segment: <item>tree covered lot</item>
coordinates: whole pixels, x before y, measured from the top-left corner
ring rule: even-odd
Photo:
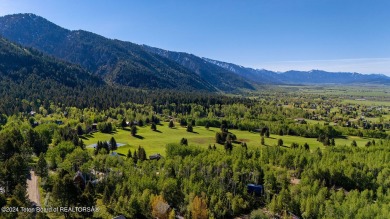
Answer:
[[[106,211],[95,214],[95,216],[122,214],[130,218],[150,218],[154,217],[167,218],[172,212],[190,218],[200,214],[213,218],[229,218],[236,215],[247,214],[256,209],[266,207],[272,215],[284,216],[288,211],[303,218],[367,218],[382,217],[389,214],[390,186],[390,155],[389,145],[364,148],[342,147],[328,148],[311,152],[304,149],[293,149],[267,146],[255,149],[247,149],[243,147],[234,147],[231,152],[168,143],[166,147],[166,157],[158,161],[136,161],[131,157],[110,156],[106,154],[92,155],[76,147],[59,163],[55,174],[48,177],[43,185],[47,192],[51,194],[50,205],[58,205],[58,199],[71,205],[84,205],[82,196],[87,191],[77,187],[71,179],[76,173],[71,164],[77,162],[85,176],[96,177],[91,170],[104,173],[104,179],[88,190]],[[258,197],[248,193],[246,187],[249,183],[264,185],[265,195]],[[69,187],[74,193],[72,202],[66,202],[66,197],[60,196],[56,192],[59,185]],[[157,211],[159,203],[170,205],[170,210],[162,213]],[[297,185],[290,182],[293,178],[301,179]],[[200,204],[203,208],[196,208]]]

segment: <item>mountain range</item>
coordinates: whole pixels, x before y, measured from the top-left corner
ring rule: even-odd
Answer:
[[[90,32],[79,30],[72,31],[61,27],[43,18],[33,14],[15,14],[0,17],[0,35],[6,39],[0,39],[2,43],[1,52],[5,61],[8,52],[2,47],[19,47],[14,51],[25,51],[22,47],[33,48],[25,50],[35,55],[34,59],[54,60],[66,69],[77,69],[78,81],[84,83],[82,79],[94,81],[95,85],[104,84],[111,86],[126,86],[135,88],[185,90],[189,91],[194,90],[212,92],[236,92],[244,90],[254,90],[260,84],[325,84],[329,83],[342,84],[368,83],[373,84],[390,84],[390,78],[384,75],[376,74],[369,75],[356,73],[333,73],[317,70],[307,72],[299,71],[275,72],[262,69],[253,69],[234,64],[201,57],[186,53],[169,51],[144,45],[140,45],[124,41],[109,39]],[[19,68],[30,68],[29,62],[21,62],[17,64]],[[64,82],[68,83],[76,77],[74,70]],[[3,67],[8,64],[2,61]],[[17,63],[7,63],[12,66]]]

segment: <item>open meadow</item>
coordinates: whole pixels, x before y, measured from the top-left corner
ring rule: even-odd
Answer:
[[[119,128],[111,134],[96,132],[85,136],[84,143],[88,146],[97,143],[97,141],[109,141],[113,136],[117,143],[126,145],[118,147],[117,152],[126,155],[129,149],[133,152],[135,150],[140,146],[145,148],[147,155],[155,154],[158,153],[164,156],[165,154],[165,146],[170,143],[179,143],[182,138],[186,138],[189,144],[198,146],[204,148],[215,144],[217,148],[223,149],[223,145],[215,143],[215,133],[221,131],[217,128],[210,127],[209,130],[202,126],[195,126],[193,132],[187,132],[186,127],[182,127],[177,124],[174,128],[169,128],[167,122],[164,122],[157,126],[157,131],[152,131],[149,125],[138,127],[138,131],[136,136],[131,136],[129,129],[121,129]],[[318,148],[325,148],[321,142],[318,142],[316,138],[308,138],[296,136],[284,135],[282,136],[271,134],[269,138],[265,138],[265,146],[276,146],[278,139],[282,139],[285,147],[289,147],[294,142],[300,145],[309,144],[311,150]],[[233,146],[241,146],[239,142],[245,142],[249,148],[254,149],[262,146],[260,142],[261,137],[259,133],[239,130],[228,130],[237,136],[237,142],[233,142]],[[363,146],[372,139],[354,136],[347,136],[340,138],[335,138],[336,146],[349,146],[354,139],[358,146]]]

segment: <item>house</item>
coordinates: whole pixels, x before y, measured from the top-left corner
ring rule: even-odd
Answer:
[[[127,218],[122,215],[120,215],[113,218],[114,219],[125,219]]]
[[[162,157],[161,156],[158,152],[157,154],[150,155],[149,158],[151,160],[158,160]]]
[[[30,114],[32,116],[33,116],[37,113],[35,111],[31,111]]]
[[[74,175],[73,181],[75,185],[82,189],[84,189],[86,184],[86,181],[81,171],[77,171],[75,177]]]
[[[256,195],[257,196],[259,196],[263,194],[263,187],[262,185],[248,184],[247,187],[247,191],[248,193],[252,193]]]
[[[58,125],[62,125],[63,123],[63,121],[61,120],[57,120],[54,122]]]
[[[92,130],[97,130],[97,126],[98,124],[97,123],[93,123],[92,126]]]
[[[307,123],[304,118],[297,118],[293,120],[300,124],[306,124]]]

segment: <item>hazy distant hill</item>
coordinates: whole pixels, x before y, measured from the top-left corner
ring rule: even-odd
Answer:
[[[219,61],[214,60],[206,58],[203,58],[203,60],[218,66],[226,69],[249,80],[253,81],[257,83],[268,84],[281,84],[285,83],[279,78],[279,75],[272,71],[265,70],[263,69],[261,70],[249,68],[225,62]]]
[[[209,62],[229,70],[243,77],[248,79],[259,83],[278,84],[325,84],[329,83],[336,84],[356,84],[360,83],[381,84],[390,84],[390,77],[385,76],[380,74],[364,74],[344,72],[328,72],[319,70],[305,71],[298,71],[276,72],[270,71],[263,69],[256,69],[248,68],[241,66],[229,63],[213,60],[206,58],[202,58]]]

